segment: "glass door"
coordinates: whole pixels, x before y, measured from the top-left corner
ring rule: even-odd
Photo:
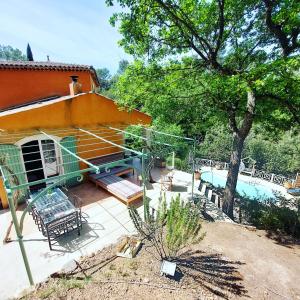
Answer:
[[[53,176],[58,175],[59,171],[58,166],[58,159],[55,144],[52,140],[40,140],[41,146],[42,153],[45,177],[47,178]]]

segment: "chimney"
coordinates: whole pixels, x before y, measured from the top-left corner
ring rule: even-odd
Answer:
[[[72,81],[69,85],[70,91],[70,95],[73,96],[82,92],[82,86],[78,81],[78,77],[77,75],[74,75],[70,76],[70,77]]]

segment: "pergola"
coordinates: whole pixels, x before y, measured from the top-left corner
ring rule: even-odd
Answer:
[[[122,124],[98,124],[98,125],[79,127],[52,129],[47,128],[37,129],[15,133],[11,133],[3,131],[0,134],[0,144],[14,144],[25,137],[38,135],[53,141],[59,151],[69,158],[67,162],[61,162],[58,167],[64,167],[64,172],[58,175],[51,177],[29,182],[25,181],[26,175],[26,170],[20,170],[14,173],[12,171],[14,163],[13,156],[21,155],[21,153],[5,153],[5,151],[0,151],[0,155],[4,156],[10,156],[10,163],[5,163],[5,159],[1,161],[0,168],[12,218],[29,281],[32,286],[34,284],[23,241],[23,237],[22,233],[24,221],[26,215],[37,200],[44,195],[51,189],[59,185],[64,185],[67,180],[75,179],[79,182],[83,180],[83,174],[90,172],[99,173],[104,167],[106,171],[116,166],[128,166],[133,157],[127,157],[120,160],[103,164],[100,167],[92,162],[92,159],[97,157],[97,153],[101,153],[101,151],[116,150],[125,151],[141,159],[141,172],[145,195],[145,160],[149,154],[143,149],[140,151],[124,146],[124,135],[128,135],[136,139],[144,141],[146,143],[156,143],[166,147],[171,147],[172,144],[159,141],[151,140],[151,133],[157,135],[164,136],[171,139],[180,139],[187,142],[192,148],[193,154],[195,150],[195,142],[193,139],[157,131],[151,128],[140,125]],[[14,198],[14,194],[18,191],[24,191],[37,184],[46,184],[46,187],[39,191],[23,212],[19,221],[16,214],[16,208]],[[55,137],[69,137],[71,136],[76,137],[77,143],[76,147],[69,147]],[[145,129],[146,135],[140,135],[127,131],[128,126],[141,126]],[[69,168],[74,165],[74,161],[80,164],[80,168],[76,169]],[[16,177],[24,179],[17,184],[12,179]],[[194,159],[192,159],[193,165],[192,167],[194,171]],[[194,185],[194,176],[192,182]],[[191,188],[193,193],[194,187]]]

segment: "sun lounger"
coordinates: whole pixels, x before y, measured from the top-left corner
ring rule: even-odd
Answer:
[[[210,201],[212,200],[212,197],[213,191],[209,189],[208,192],[207,197],[209,202]]]
[[[295,181],[293,185],[293,188],[300,188],[300,175],[297,174],[299,173],[297,173]]]
[[[171,191],[172,187],[172,175],[168,175],[164,176],[161,176],[160,180],[161,186],[161,191]]]
[[[299,196],[300,194],[300,175],[297,174],[299,173],[297,173],[295,181],[292,186],[291,188],[287,189],[287,192],[292,195],[295,196]]]
[[[100,174],[90,174],[89,179],[95,183],[98,186],[106,190],[118,198],[122,200],[128,204],[132,201],[142,197],[143,193],[143,188],[127,180],[122,178],[115,175],[99,176]],[[98,177],[94,175],[98,175],[99,177]]]
[[[200,195],[205,195],[207,186],[205,185],[207,184],[203,184],[200,192]]]

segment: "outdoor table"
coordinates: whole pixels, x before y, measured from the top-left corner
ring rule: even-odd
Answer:
[[[78,210],[75,207],[69,200],[67,196],[58,188],[54,188],[51,192],[46,194],[42,196],[34,203],[34,207],[35,213],[39,219],[41,225],[42,233],[47,236],[49,244],[50,249],[52,249],[51,242],[54,238],[73,230],[77,228],[78,232],[78,235],[80,235],[80,218]],[[28,201],[30,203],[37,194],[38,193],[33,193]]]

